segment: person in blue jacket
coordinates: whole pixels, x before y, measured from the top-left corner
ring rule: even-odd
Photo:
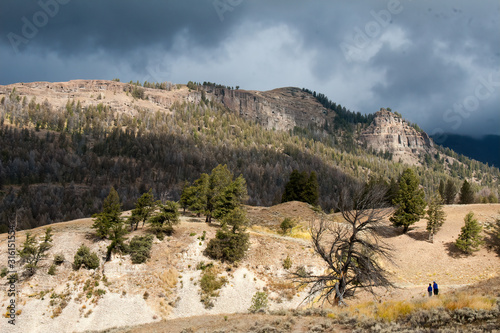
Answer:
[[[429,285],[427,289],[428,291],[429,297],[431,297],[433,293],[433,288],[431,284],[429,282]]]
[[[433,289],[434,295],[438,295],[438,291],[439,292],[437,283],[434,281],[433,282]]]

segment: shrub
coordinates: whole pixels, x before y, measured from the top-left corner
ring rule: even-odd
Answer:
[[[227,279],[223,277],[218,277],[216,267],[211,267],[204,270],[200,280],[201,296],[201,302],[204,304],[205,308],[212,308],[214,304],[212,300],[213,298],[218,296],[219,294],[218,290],[227,282]]]
[[[54,256],[54,264],[56,265],[60,265],[65,261],[65,257],[64,254],[60,253],[59,253]]]
[[[287,257],[284,259],[283,264],[283,268],[287,270],[291,268],[293,263],[292,264],[292,260],[288,254]]]
[[[55,275],[56,273],[56,265],[54,264],[52,264],[49,269],[48,272],[49,275]]]
[[[130,242],[128,250],[131,256],[131,259],[134,264],[138,264],[143,263],[150,257],[150,252],[152,247],[153,237],[151,234],[146,236],[134,236]]]
[[[151,232],[159,239],[157,240],[163,241],[165,235],[169,236],[173,234],[174,229],[170,226],[152,225],[151,228]]]
[[[266,292],[256,292],[252,298],[252,304],[250,308],[248,309],[250,313],[255,313],[261,311],[266,311],[268,307],[268,296]]]
[[[9,271],[7,267],[3,267],[0,272],[0,277],[2,277],[2,278],[6,276],[7,275]]]
[[[196,268],[197,270],[201,270],[204,271],[205,269],[213,267],[213,263],[204,264],[206,263],[204,261],[200,261],[197,265]]]
[[[292,228],[296,225],[296,222],[290,218],[287,217],[281,222],[280,227],[283,234],[286,234],[290,232]]]
[[[210,240],[205,251],[205,255],[206,255],[213,259],[230,262],[234,262],[240,260],[244,257],[249,245],[249,235],[246,233],[234,233],[222,230],[218,230],[216,236],[216,237]]]
[[[81,245],[79,249],[77,251],[74,257],[73,269],[77,270],[83,265],[88,269],[95,269],[99,267],[99,259],[96,253],[91,253],[89,248],[85,245]]]

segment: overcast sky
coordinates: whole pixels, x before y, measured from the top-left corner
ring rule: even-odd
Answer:
[[[0,0],[0,84],[37,81],[66,81],[74,79],[109,79],[118,78],[122,81],[167,81],[179,83],[211,81],[243,89],[264,90],[287,86],[305,87],[325,94],[332,100],[354,111],[372,113],[383,107],[391,107],[432,135],[441,131],[479,136],[485,134],[500,134],[500,0],[469,1],[457,0],[440,1],[432,0],[307,1],[195,0],[170,1],[160,0],[138,1],[116,0]]]

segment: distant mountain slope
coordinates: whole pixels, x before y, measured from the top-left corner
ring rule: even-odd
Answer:
[[[250,205],[268,206],[280,202],[284,187],[293,169],[317,173],[320,190],[320,206],[328,212],[335,206],[341,184],[347,181],[364,182],[376,180],[386,185],[399,177],[405,168],[412,166],[419,176],[423,187],[428,194],[435,192],[441,180],[451,180],[458,187],[465,178],[480,187],[487,187],[496,192],[500,176],[499,170],[440,147],[433,148],[419,128],[402,120],[400,115],[383,111],[367,116],[356,113],[330,101],[324,95],[297,88],[281,88],[265,92],[236,90],[211,84],[166,85],[137,84],[96,80],[78,80],[58,83],[41,82],[21,83],[0,87],[0,233],[17,214],[20,228],[30,228],[55,222],[90,216],[98,211],[111,186],[118,191],[124,209],[131,209],[139,196],[152,188],[156,197],[165,200],[178,200],[185,182],[191,182],[220,164],[226,164],[235,175],[243,175],[247,182]]]
[[[487,135],[479,139],[468,136],[453,134],[446,134],[446,139],[440,144],[451,149],[460,154],[464,155],[481,162],[500,167],[500,135]]]

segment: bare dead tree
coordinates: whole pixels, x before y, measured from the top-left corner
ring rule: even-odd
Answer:
[[[384,270],[380,265],[378,261],[383,258],[390,261],[390,250],[377,236],[376,229],[380,224],[381,219],[386,215],[383,209],[386,190],[380,186],[372,185],[346,184],[341,189],[337,206],[346,223],[338,223],[321,218],[319,222],[312,223],[311,228],[312,241],[315,252],[324,260],[327,265],[325,273],[319,275],[302,270],[293,274],[296,282],[309,286],[309,292],[305,300],[311,301],[318,297],[320,301],[338,305],[345,305],[342,298],[354,295],[356,289],[366,289],[374,294],[374,287],[392,287],[392,283],[388,279]]]

